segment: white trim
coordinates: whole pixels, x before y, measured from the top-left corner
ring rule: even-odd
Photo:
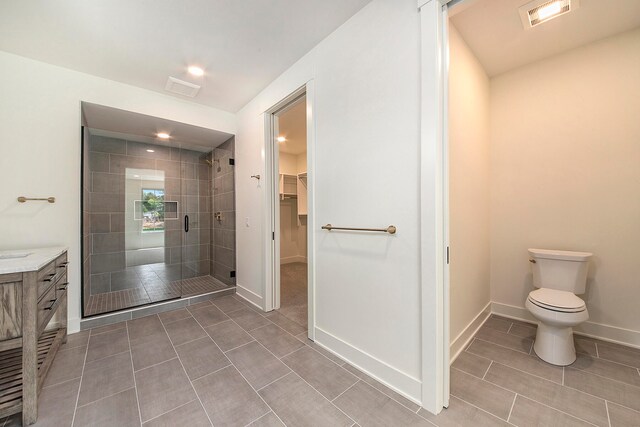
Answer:
[[[402,372],[382,361],[325,331],[320,328],[316,327],[315,330],[316,343],[328,351],[334,354],[365,373],[376,380],[415,403],[421,405],[421,389],[422,385],[419,379],[413,377]]]
[[[315,135],[316,131],[315,116],[315,88],[313,80],[309,80],[305,84],[283,98],[277,103],[264,112],[265,164],[265,177],[266,187],[264,203],[266,216],[264,224],[263,241],[265,250],[264,267],[265,275],[263,309],[269,311],[280,307],[280,269],[274,267],[281,264],[280,253],[280,240],[279,219],[278,162],[278,152],[275,137],[277,130],[277,122],[274,115],[282,112],[287,108],[297,99],[304,95],[306,103],[307,141],[307,237],[308,317],[308,337],[314,340],[315,310],[315,266],[314,262],[315,198],[315,183],[314,179],[315,163]],[[271,239],[274,232],[276,237]]]
[[[640,348],[640,331],[631,330],[614,326],[587,321],[573,328],[574,332],[578,335],[586,336],[618,344],[636,348]],[[525,307],[521,307],[495,302],[491,302],[492,313],[502,316],[535,324],[539,323]]]
[[[518,307],[510,305],[499,303],[492,301],[491,304],[491,312],[498,315],[512,319],[517,320],[523,321],[528,323],[537,324],[537,321],[525,307]]]
[[[279,255],[279,241],[276,241],[276,236],[272,237],[272,233],[279,234],[279,224],[276,224],[276,218],[279,218],[279,203],[273,202],[278,196],[278,174],[274,172],[278,169],[278,150],[275,150],[276,144],[274,137],[277,131],[274,118],[272,112],[265,112],[264,117],[265,149],[264,154],[265,166],[263,179],[265,183],[264,200],[264,212],[263,241],[265,257],[263,261],[264,279],[265,277],[263,293],[264,297],[263,304],[264,311],[269,311],[279,308],[278,301],[276,301],[276,287],[279,282],[278,271],[280,270],[273,268],[278,265],[277,258]]]
[[[316,228],[315,201],[316,139],[315,100],[315,84],[313,79],[306,83],[306,111],[307,115],[306,119],[307,139],[307,241],[307,278],[308,283],[307,287],[308,293],[308,339],[315,340],[315,285],[316,281],[315,268],[315,232]]]
[[[445,208],[443,127],[444,123],[443,76],[443,9],[439,0],[431,0],[420,8],[421,34],[421,126],[420,149],[421,172],[420,181],[420,242],[421,272],[421,391],[421,406],[433,414],[439,414],[448,398],[444,395],[448,387],[448,356],[449,348],[448,325],[448,309],[445,305],[446,296],[445,281],[445,231],[444,214]]]
[[[442,82],[443,86],[441,99],[442,99],[441,111],[442,117],[442,156],[443,202],[443,248],[445,252],[443,264],[443,302],[444,330],[443,337],[444,341],[443,350],[444,369],[443,378],[443,407],[448,407],[450,398],[450,371],[447,367],[446,361],[451,360],[451,348],[447,344],[451,342],[450,327],[450,259],[450,219],[449,186],[450,181],[449,154],[448,110],[449,100],[448,94],[449,88],[449,51],[448,6],[443,3],[441,13],[442,31],[441,35],[442,49]]]
[[[67,333],[70,334],[80,332],[80,318],[69,318],[67,321]]]
[[[264,301],[263,297],[244,287],[240,285],[236,285],[236,295],[237,295],[261,310],[263,310]]]
[[[491,314],[491,302],[489,302],[450,344],[450,354],[453,354],[450,360],[450,365],[454,362],[460,354],[473,338],[478,331],[490,316]]]

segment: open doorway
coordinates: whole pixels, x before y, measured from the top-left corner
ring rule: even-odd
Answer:
[[[519,425],[522,413],[541,426],[568,417],[559,423],[581,422],[606,425],[612,408],[629,397],[623,392],[617,395],[605,394],[602,387],[587,387],[593,381],[610,381],[606,374],[582,369],[604,363],[602,347],[631,352],[637,344],[638,317],[627,316],[635,310],[621,301],[637,301],[636,291],[627,286],[637,259],[637,219],[640,205],[623,196],[639,192],[637,99],[627,94],[639,90],[637,54],[640,44],[640,7],[633,1],[590,2],[537,0],[523,5],[508,0],[451,2],[443,36],[446,49],[445,173],[447,181],[445,214],[450,246],[451,402],[449,413],[461,413],[477,406],[492,415],[492,425],[504,422]],[[575,254],[589,252],[595,257],[582,279],[567,283],[554,274],[535,280],[542,268],[535,256],[541,250],[555,265],[579,264]],[[574,409],[534,392],[531,383],[552,384],[557,394],[571,392],[578,399],[597,399],[585,404],[592,412]],[[484,396],[496,392],[510,396],[499,411],[471,395]],[[542,310],[531,302],[549,291]],[[581,370],[581,382],[573,381],[570,375]],[[620,247],[628,252],[629,258],[620,260]],[[540,380],[542,370],[557,373]],[[461,424],[479,424],[479,420],[460,420]],[[558,301],[558,296],[571,298],[571,304]],[[547,345],[548,336],[555,338],[553,348]],[[638,418],[637,408],[627,416]],[[616,320],[605,314],[615,312]]]
[[[278,154],[279,256],[279,285],[276,290],[279,294],[278,299],[280,303],[277,309],[282,315],[307,329],[308,306],[307,225],[308,212],[307,199],[307,159],[306,96],[302,95],[275,115],[277,122],[277,134],[276,138]]]
[[[267,257],[265,268],[265,311],[274,310],[292,323],[296,330],[304,331],[309,339],[314,340],[314,265],[313,258],[314,222],[313,209],[314,203],[313,186],[314,133],[313,100],[314,88],[313,81],[309,81],[265,112],[266,163],[265,178],[268,190],[266,202],[268,214],[265,233]]]

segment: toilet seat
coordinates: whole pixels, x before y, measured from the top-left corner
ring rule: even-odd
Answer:
[[[577,313],[587,310],[584,301],[571,292],[557,290],[545,288],[539,288],[529,293],[528,300],[533,304],[544,309],[558,312],[571,313]]]

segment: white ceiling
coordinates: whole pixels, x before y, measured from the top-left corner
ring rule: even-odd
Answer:
[[[279,150],[282,152],[296,155],[301,154],[306,152],[306,104],[304,96],[294,105],[278,116],[278,122],[279,136],[284,136],[286,141],[279,143]]]
[[[160,145],[179,147],[202,152],[209,152],[233,136],[232,134],[146,115],[85,102],[82,103],[83,124],[90,128],[92,134]],[[167,140],[158,139],[156,133],[163,132],[170,134],[171,138]]]
[[[528,30],[524,29],[518,11],[519,7],[529,2],[529,0],[469,0],[452,9],[451,21],[480,62],[490,78],[510,70],[566,51],[640,26],[640,0],[580,0],[580,7],[574,11],[558,17]]]
[[[203,86],[196,98],[184,98],[231,112],[236,112],[286,69],[371,0],[156,0],[152,1],[130,0],[1,0],[0,5],[0,50],[163,93],[167,78],[171,75]],[[206,76],[198,78],[186,74],[186,66],[196,64],[205,68]]]

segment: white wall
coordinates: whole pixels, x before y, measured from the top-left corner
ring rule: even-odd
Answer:
[[[490,301],[489,254],[489,146],[490,138],[489,123],[490,93],[489,78],[454,26],[449,25],[449,97],[448,101],[449,123],[449,144],[450,264],[450,337],[452,344],[452,356],[457,352],[474,331],[472,323]]]
[[[315,91],[313,113],[316,119],[314,176],[309,179],[315,191],[314,227],[316,322],[316,340],[417,401],[421,398],[420,230],[419,226],[420,182],[420,34],[419,15],[414,0],[374,0],[288,70],[239,112],[237,143],[237,170],[238,252],[245,255],[238,260],[238,293],[259,304],[264,304],[266,230],[265,215],[265,183],[250,179],[249,175],[265,173],[264,121],[262,113],[306,82],[313,80]],[[381,227],[393,224],[398,227],[397,235],[330,232],[319,230],[323,223],[348,226]]]
[[[281,152],[279,154],[279,170],[281,174],[297,175],[298,171],[297,160],[297,155]]]
[[[70,332],[78,331],[80,312],[80,136],[81,100],[231,133],[235,133],[235,115],[172,97],[61,68],[6,53],[0,51],[0,115],[2,122],[0,129],[0,223],[0,249],[7,249],[65,245],[69,247],[70,268],[69,305]],[[56,196],[56,204],[29,203],[20,205],[15,201],[17,196],[38,197]]]
[[[587,251],[595,253],[590,268],[586,300],[590,321],[578,328],[586,332],[621,340],[635,339],[634,344],[640,345],[640,317],[638,313],[640,264],[640,77],[640,28],[513,71],[491,80],[491,294],[494,302],[523,308],[526,296],[532,288],[527,251],[529,247]]]
[[[308,172],[307,171],[307,156],[305,152],[304,154],[300,154],[296,156],[296,160],[298,173]]]

